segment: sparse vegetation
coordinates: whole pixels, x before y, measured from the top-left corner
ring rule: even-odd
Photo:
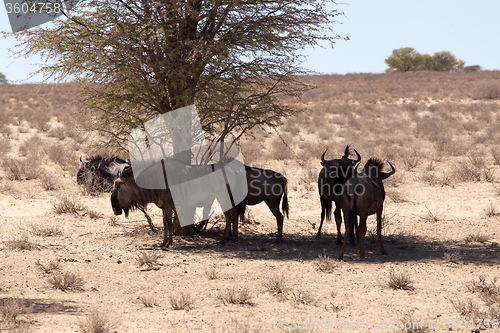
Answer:
[[[104,311],[99,310],[94,308],[88,315],[78,321],[79,332],[84,333],[111,333],[114,325],[109,318],[108,314]]]
[[[142,303],[144,306],[150,308],[150,307],[159,306],[159,302],[158,302],[157,298],[156,298],[152,296],[141,296],[137,298],[142,302]]]
[[[316,259],[316,263],[318,271],[326,273],[332,273],[338,266],[338,261],[328,256],[327,256],[325,252],[323,252],[323,253],[319,255],[317,261]]]
[[[467,243],[477,242],[478,243],[484,243],[491,239],[491,236],[490,236],[479,231],[475,233],[471,233],[465,237],[464,241]]]
[[[455,299],[457,300],[450,299],[450,300],[453,305],[453,306],[461,316],[468,317],[477,313],[479,308],[478,307],[470,298],[468,299]]]
[[[26,303],[23,299],[17,298],[8,298],[3,300],[2,304],[0,306],[0,310],[1,320],[5,322],[15,322],[19,315],[25,314],[31,312],[32,307],[24,304]]]
[[[219,271],[217,269],[214,265],[208,266],[210,267],[205,268],[205,274],[208,279],[211,280],[217,279]]]
[[[73,273],[67,272],[63,274],[60,274],[49,277],[48,282],[53,288],[58,289],[65,291],[67,290],[74,291],[79,291],[83,290],[84,280],[80,277]]]
[[[40,246],[36,243],[30,240],[27,236],[23,236],[22,238],[10,240],[5,242],[6,245],[9,249],[14,250],[29,250],[27,251],[35,250],[39,250]]]
[[[55,271],[60,269],[60,260],[58,259],[59,260],[54,260],[49,262],[48,264],[44,264],[39,261],[41,260],[37,260],[35,263],[38,268],[44,273],[46,274],[50,274],[54,272]]]
[[[462,258],[463,257],[458,249],[454,250],[456,251],[450,252],[445,252],[444,255],[444,259],[446,263],[458,264]]]
[[[49,237],[58,236],[62,234],[62,231],[56,226],[37,226],[33,225],[30,227],[31,231],[30,229],[31,234],[36,235],[34,236]]]
[[[59,202],[53,202],[52,204],[55,210],[56,215],[57,214],[74,214],[78,215],[81,212],[87,210],[84,206],[77,202],[77,199],[67,196],[62,196]]]
[[[195,298],[188,292],[182,292],[178,294],[174,294],[170,295],[170,302],[172,309],[177,310],[182,310],[191,309],[191,308],[195,301]]]
[[[231,304],[236,304],[253,305],[252,299],[252,295],[247,287],[241,287],[234,285],[220,292],[216,297],[226,305]]]
[[[263,283],[263,285],[271,295],[284,297],[287,293],[289,289],[285,282],[285,275],[282,273],[281,275],[275,274],[276,275],[271,275],[266,277]]]
[[[302,289],[300,288],[297,289],[293,288],[290,293],[291,297],[291,298],[295,303],[305,305],[317,305],[319,302],[319,297],[313,293]]]
[[[403,271],[397,273],[393,270],[391,270],[390,273],[389,279],[388,286],[393,289],[408,290],[414,290],[414,288],[412,284],[412,281],[407,273]]]
[[[139,267],[147,266],[145,267],[148,269],[159,269],[160,264],[158,261],[162,256],[156,252],[141,252],[136,255],[136,260]]]

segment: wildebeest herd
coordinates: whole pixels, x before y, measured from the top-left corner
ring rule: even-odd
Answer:
[[[331,220],[333,201],[335,205],[334,215],[337,228],[337,242],[343,242],[339,258],[342,259],[347,242],[355,244],[355,235],[359,244],[360,256],[364,259],[364,240],[367,229],[366,220],[369,215],[377,214],[377,234],[379,249],[382,254],[386,254],[382,242],[382,213],[385,193],[382,181],[396,172],[390,161],[391,172],[382,172],[383,162],[375,158],[370,158],[360,173],[357,169],[362,158],[355,149],[356,159],[350,159],[351,150],[348,144],[341,159],[325,160],[326,150],[321,157],[322,168],[318,176],[318,185],[321,207],[321,219],[316,238],[320,237],[324,219]],[[175,212],[174,202],[169,189],[145,189],[136,184],[132,168],[129,162],[117,157],[105,158],[101,156],[95,156],[82,162],[77,174],[77,183],[83,186],[90,192],[111,192],[111,203],[114,214],[119,216],[123,211],[127,217],[130,211],[137,209],[144,213],[152,230],[155,231],[151,219],[146,212],[147,205],[152,202],[163,211],[164,238],[161,247],[172,246],[172,217]],[[288,217],[289,211],[287,192],[287,179],[281,174],[275,171],[245,166],[248,189],[245,199],[234,208],[224,212],[226,224],[221,244],[229,240],[236,242],[238,238],[238,220],[244,217],[246,206],[265,202],[276,219],[278,229],[276,243],[282,242],[284,216]],[[345,238],[341,235],[342,213],[344,217],[345,229]],[[361,217],[358,226],[357,216]],[[185,168],[193,167],[186,164]],[[210,197],[211,193],[204,195]],[[281,201],[281,212],[279,207]]]

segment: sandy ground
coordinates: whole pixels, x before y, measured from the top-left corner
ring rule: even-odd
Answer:
[[[155,234],[148,228],[143,213],[133,213],[127,220],[123,215],[113,221],[108,192],[97,197],[84,195],[69,173],[59,173],[61,190],[44,191],[37,180],[13,182],[3,179],[14,191],[0,193],[1,240],[0,296],[4,304],[11,298],[20,298],[29,312],[18,316],[16,325],[28,324],[34,332],[77,332],[89,313],[98,310],[115,332],[277,332],[354,330],[359,331],[395,331],[410,320],[444,333],[453,324],[459,325],[462,318],[450,300],[471,299],[482,309],[487,309],[477,294],[468,291],[467,284],[483,275],[489,280],[500,275],[499,241],[500,227],[497,216],[486,217],[485,208],[498,202],[494,183],[457,183],[453,186],[426,186],[415,179],[420,169],[404,173],[404,180],[395,188],[403,198],[397,204],[388,197],[385,208],[384,242],[388,255],[380,255],[373,237],[368,237],[366,260],[360,260],[357,249],[348,246],[344,261],[330,260],[331,273],[318,270],[318,256],[337,257],[340,247],[335,241],[336,233],[334,222],[324,224],[322,239],[315,239],[320,217],[319,197],[314,186],[305,184],[302,178],[305,167],[274,161],[267,167],[286,172],[289,182],[290,219],[285,220],[283,244],[275,245],[276,222],[264,204],[250,208],[253,221],[240,227],[240,243],[218,246],[224,223],[219,223],[209,231],[193,237],[175,237],[173,247],[163,251],[157,247],[162,239],[161,231]],[[56,214],[53,206],[65,194],[89,208],[102,213],[102,218],[92,219],[82,214]],[[75,291],[54,289],[49,278],[71,272],[84,280],[83,290]],[[233,287],[245,288],[250,294],[249,304],[224,304],[218,296]],[[397,273],[404,271],[412,280],[413,290],[393,290],[388,285],[391,270]],[[272,295],[265,286],[270,277],[282,276],[287,289],[283,295]],[[195,299],[190,309],[173,310],[170,297],[185,293]],[[139,267],[137,258],[140,253],[155,253],[161,256],[153,270]],[[42,272],[36,261],[44,265],[60,259],[59,270],[49,274]],[[26,240],[37,247],[31,250],[12,248],[13,241]],[[477,233],[488,236],[485,242],[465,242],[466,237]],[[153,221],[160,227],[161,212],[151,206]],[[447,260],[447,254],[459,253],[457,260]],[[374,230],[375,218],[370,217],[368,230]],[[42,230],[56,230],[53,235],[40,235]],[[143,299],[148,299],[157,305],[145,307]],[[3,322],[3,328],[13,327],[13,323]],[[215,272],[216,279],[208,279],[209,272]],[[462,320],[462,331],[470,331]]]

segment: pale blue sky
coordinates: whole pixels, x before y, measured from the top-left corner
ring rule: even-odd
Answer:
[[[387,68],[383,60],[391,54],[392,50],[401,47],[414,47],[418,52],[430,54],[441,51],[450,51],[458,58],[464,60],[467,65],[481,65],[484,70],[500,70],[500,5],[500,1],[494,0],[476,2],[457,0],[421,0],[417,2],[401,0],[352,0],[347,4],[340,4],[335,7],[340,11],[345,12],[346,17],[338,17],[342,24],[334,25],[335,33],[350,37],[349,41],[338,40],[333,49],[329,47],[303,50],[308,57],[304,67],[321,73],[332,74],[358,73],[362,72],[381,73]],[[7,49],[15,49],[16,40],[12,37],[0,38],[0,72],[4,73],[10,81],[16,83],[41,81],[42,76],[26,81],[29,73],[37,69],[41,60],[36,56],[14,60],[8,57]],[[0,31],[10,31],[7,15],[4,7],[0,4]]]

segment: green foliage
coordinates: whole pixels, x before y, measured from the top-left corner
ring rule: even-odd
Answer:
[[[385,63],[390,67],[385,72],[408,72],[413,71],[419,68],[422,64],[424,60],[422,56],[414,49],[409,47],[402,48],[393,50],[392,55],[385,59]]]
[[[53,26],[27,30],[19,34],[24,48],[19,55],[37,53],[54,65],[45,65],[40,72],[57,79],[76,77],[81,83],[79,99],[83,110],[89,113],[90,127],[112,138],[102,145],[113,144],[123,148],[131,130],[146,121],[166,112],[195,103],[207,136],[214,140],[220,140],[229,135],[235,141],[254,126],[278,126],[283,118],[293,114],[294,110],[281,104],[278,95],[298,96],[308,87],[297,80],[297,75],[306,72],[298,65],[302,61],[298,51],[309,45],[318,45],[318,41],[334,42],[339,37],[332,34],[331,26],[340,13],[335,10],[327,10],[325,4],[334,0],[285,0],[271,1],[237,0],[135,1],[89,0],[80,4],[69,17],[53,21]]]
[[[7,84],[8,82],[7,78],[6,78],[5,74],[4,74],[0,72],[0,84]]]
[[[414,48],[407,47],[393,50],[392,55],[385,59],[385,63],[390,67],[385,72],[395,72],[426,71],[444,71],[471,70],[479,70],[481,66],[473,66],[465,67],[465,61],[456,58],[451,52],[447,51],[437,52],[432,55],[418,53]]]

